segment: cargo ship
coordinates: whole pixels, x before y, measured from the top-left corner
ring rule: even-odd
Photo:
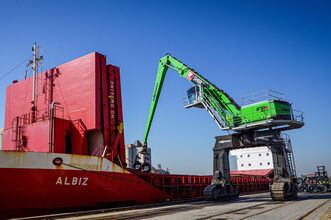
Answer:
[[[5,120],[3,132],[2,149],[0,153],[0,208],[1,218],[35,215],[79,208],[111,207],[116,206],[202,198],[203,189],[211,183],[212,176],[161,174],[151,171],[150,161],[143,162],[128,160],[125,153],[124,132],[120,76],[120,68],[106,62],[106,56],[95,52],[40,73],[38,68],[44,58],[39,54],[39,47],[35,44],[33,48],[33,58],[28,65],[32,66],[33,76],[20,81],[15,81],[6,88]],[[250,175],[238,173],[232,177],[232,181],[241,193],[246,192],[267,191],[273,179],[261,174]],[[136,158],[147,152],[136,151]],[[147,169],[142,168],[147,164]]]

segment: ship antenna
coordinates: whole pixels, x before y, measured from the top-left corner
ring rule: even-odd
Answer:
[[[35,122],[36,120],[37,102],[37,95],[36,91],[38,90],[38,81],[37,76],[39,68],[39,62],[42,62],[43,60],[43,56],[40,56],[39,53],[39,45],[38,47],[35,41],[33,48],[32,46],[33,56],[33,60],[30,60],[28,66],[32,64],[33,76],[33,85],[32,102],[31,100],[32,108],[31,106],[32,114],[32,122]]]

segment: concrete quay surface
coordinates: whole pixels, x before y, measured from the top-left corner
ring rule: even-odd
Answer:
[[[263,220],[270,219],[315,219],[331,219],[331,192],[327,193],[318,193],[314,194],[306,193],[299,193],[298,198],[288,201],[272,201],[270,197],[269,193],[261,193],[257,194],[243,195],[236,199],[216,202],[204,201],[186,202],[182,203],[143,207],[138,207],[121,210],[106,209],[102,210],[93,210],[82,212],[58,214],[60,215],[41,216],[27,219],[68,219],[72,220],[85,219],[155,219],[159,220],[178,219],[189,220],[193,219],[200,220],[212,219],[216,220],[231,219],[259,219]]]

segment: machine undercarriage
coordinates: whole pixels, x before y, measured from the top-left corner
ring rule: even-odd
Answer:
[[[268,130],[266,131],[257,131],[226,135],[222,136],[217,136],[214,148],[213,147],[214,155],[214,160],[213,179],[212,184],[205,188],[204,192],[204,199],[209,200],[217,200],[224,197],[238,197],[238,192],[235,186],[231,182],[230,178],[229,155],[229,151],[234,149],[267,146],[271,149],[274,168],[274,181],[270,189],[270,195],[273,200],[285,200],[291,198],[296,197],[297,193],[297,188],[295,184],[296,179],[294,175],[290,173],[286,157],[285,146],[284,139],[281,138],[280,131],[274,130]]]

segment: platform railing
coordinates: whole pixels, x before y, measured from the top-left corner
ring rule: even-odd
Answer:
[[[267,107],[269,108],[262,110],[264,111],[253,111],[247,112],[243,114],[243,113],[237,116],[227,116],[227,120],[231,127],[234,127],[242,125],[246,125],[258,122],[269,121],[273,120],[272,116],[274,112],[277,112],[277,117],[281,120],[289,120],[297,122],[303,123],[303,112],[297,110],[293,110],[289,113],[279,113],[279,110],[282,110],[282,108],[273,108]],[[287,116],[290,115],[290,119],[282,119],[282,116]]]
[[[303,113],[303,112],[298,110],[294,110],[293,108],[292,113],[292,119],[295,121],[302,122],[303,124],[303,118],[304,120]]]
[[[277,100],[286,101],[286,99],[285,94],[269,89],[264,89],[266,90],[262,90],[245,95],[241,97],[241,106],[247,105],[262,101],[267,100]]]
[[[202,108],[204,107],[209,113],[215,121],[220,128],[221,129],[227,127],[225,123],[222,119],[220,114],[223,114],[224,118],[226,114],[224,111],[219,105],[217,101],[211,96],[206,97],[208,96],[204,93],[201,93],[201,90],[199,90],[186,97],[183,98],[184,106],[186,108],[193,107],[198,107]],[[213,100],[214,105],[213,106],[209,99]]]

